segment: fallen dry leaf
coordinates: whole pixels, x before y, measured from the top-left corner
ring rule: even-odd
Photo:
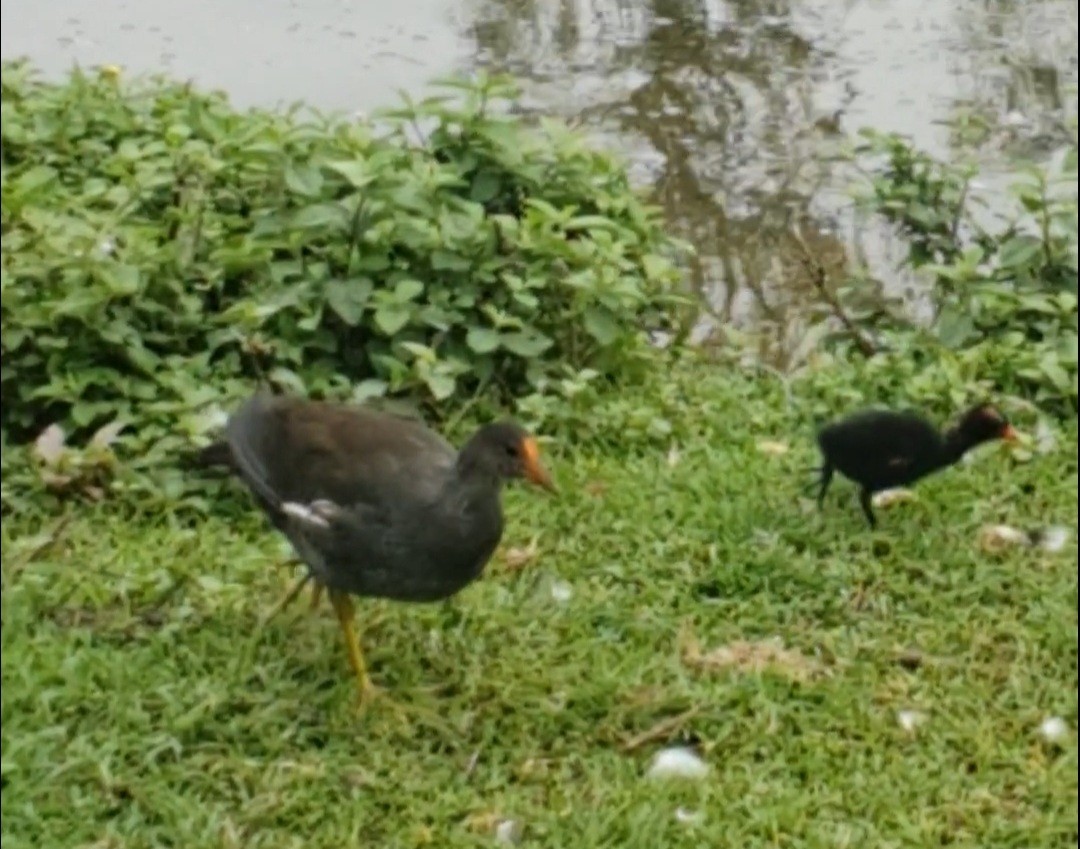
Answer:
[[[764,453],[774,456],[780,456],[786,454],[790,450],[788,445],[782,442],[769,440],[762,440],[757,443],[758,450]]]
[[[544,758],[529,758],[514,769],[514,775],[519,781],[538,780],[544,779],[549,775],[551,765],[554,761]]]
[[[1073,536],[1071,530],[1063,526],[1051,526],[1027,531],[1003,524],[983,526],[978,532],[977,541],[979,548],[988,553],[998,553],[1007,548],[1017,546],[1036,547],[1048,552],[1055,553],[1063,550]]]
[[[675,467],[681,461],[681,452],[678,447],[672,446],[668,451],[666,459],[669,467]]]
[[[700,712],[700,708],[696,706],[675,716],[667,717],[641,733],[623,741],[622,747],[625,752],[632,752],[653,741],[667,738]]]
[[[736,641],[704,652],[694,636],[687,636],[683,638],[682,660],[685,665],[693,669],[706,672],[730,670],[740,673],[756,673],[771,671],[797,681],[809,680],[825,671],[819,662],[795,650],[785,648],[779,637],[760,641]]]
[[[464,820],[464,824],[467,830],[476,833],[493,833],[498,826],[504,819],[503,815],[496,811],[489,810],[485,811],[475,811],[467,815]]]
[[[587,481],[581,489],[587,494],[594,497],[602,497],[608,488],[605,482],[598,480]]]
[[[42,482],[47,489],[54,491],[62,491],[67,489],[75,479],[73,475],[61,474],[46,470],[41,471],[41,478]]]
[[[506,549],[502,558],[506,566],[510,569],[515,571],[520,569],[536,558],[539,552],[537,539],[535,536],[527,546],[519,547],[513,547]]]
[[[34,445],[34,454],[48,467],[55,467],[59,462],[65,451],[66,436],[60,425],[54,424],[46,428],[36,439]]]
[[[1031,544],[1030,536],[1022,530],[1006,525],[986,525],[979,530],[977,540],[979,546],[983,551],[992,553],[999,552],[1009,547]]]

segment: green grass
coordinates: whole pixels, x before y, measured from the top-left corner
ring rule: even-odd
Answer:
[[[995,448],[919,486],[919,501],[881,511],[882,530],[867,533],[849,483],[838,484],[823,515],[800,497],[797,470],[814,461],[808,434],[790,435],[773,397],[749,401],[736,394],[715,404],[739,412],[725,417],[689,404],[685,412],[696,432],[673,467],[663,453],[622,456],[566,447],[550,459],[564,492],[555,500],[518,488],[508,493],[506,549],[537,539],[537,557],[515,571],[498,555],[481,581],[444,606],[358,602],[372,675],[395,698],[417,709],[402,719],[382,705],[358,717],[339,632],[328,607],[310,615],[304,601],[260,630],[259,618],[293,579],[278,563],[283,549],[252,512],[185,524],[172,516],[125,518],[117,508],[81,508],[50,547],[36,537],[56,521],[11,517],[3,523],[3,838],[5,847],[330,847],[491,846],[497,816],[523,821],[525,847],[1062,847],[1075,845],[1077,829],[1077,559],[1075,545],[1058,554],[1019,549],[988,557],[974,543],[984,522],[1077,525],[1076,429],[1064,431],[1057,450],[1017,464]],[[690,668],[680,648],[691,632],[704,649],[779,636],[820,671],[799,681],[784,671],[703,671]],[[680,739],[699,743],[712,773],[701,782],[656,782],[644,777],[654,751]],[[1040,741],[1037,726],[1049,714],[1064,717],[1071,734],[1060,749]],[[692,709],[686,722],[629,752],[624,742]],[[793,441],[792,453],[776,458],[755,448],[762,437]],[[914,734],[900,728],[896,713],[909,708],[927,715]],[[554,579],[573,586],[571,599],[558,603],[549,590]],[[676,821],[679,806],[702,813],[696,826]],[[922,663],[900,662],[916,650]]]

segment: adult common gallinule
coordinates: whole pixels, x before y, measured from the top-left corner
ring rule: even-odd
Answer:
[[[872,529],[877,525],[871,502],[872,495],[878,491],[911,484],[934,472],[955,464],[969,450],[980,444],[996,439],[1013,440],[1017,434],[1004,416],[990,404],[980,404],[969,409],[954,426],[941,433],[927,420],[915,413],[872,410],[861,412],[821,428],[816,439],[823,456],[820,472],[818,503],[821,507],[835,470],[860,486],[860,505]]]
[[[523,478],[552,491],[552,479],[540,461],[536,440],[513,422],[491,424],[479,429],[460,451],[419,422],[370,409],[259,393],[242,405],[228,420],[223,440],[200,452],[204,465],[226,465],[247,485],[276,528],[284,533],[315,581],[316,593],[325,585],[337,614],[362,701],[372,689],[354,627],[350,594],[424,603],[450,597],[479,576],[498,545],[503,531],[500,485],[513,478]]]

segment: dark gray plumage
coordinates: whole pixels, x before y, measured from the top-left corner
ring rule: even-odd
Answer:
[[[535,440],[516,423],[504,422],[481,427],[459,452],[449,442],[417,421],[365,408],[258,393],[235,412],[227,423],[224,441],[202,451],[204,464],[226,464],[246,484],[274,525],[288,537],[299,557],[308,565],[317,587],[327,587],[350,641],[346,620],[353,617],[349,594],[417,602],[433,601],[453,595],[479,576],[501,540],[503,521],[500,494],[503,482],[522,477],[550,490],[554,485],[540,462]],[[357,674],[363,691],[369,686],[361,662]]]

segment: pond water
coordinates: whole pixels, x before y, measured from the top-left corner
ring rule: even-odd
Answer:
[[[793,221],[824,266],[841,270],[855,261],[869,269],[885,293],[918,303],[917,283],[895,272],[900,249],[884,228],[859,220],[847,193],[853,174],[838,153],[843,136],[863,126],[906,133],[929,152],[945,157],[956,154],[952,120],[975,116],[991,129],[965,151],[984,163],[984,192],[1000,195],[1014,157],[1042,157],[1062,138],[1066,120],[1076,112],[1077,6],[1060,0],[990,0],[558,0],[398,0],[391,4],[337,0],[94,0],[40,0],[35,4],[1,0],[0,51],[5,59],[26,55],[51,74],[79,65],[119,64],[131,72],[159,70],[228,91],[237,105],[272,105],[302,100],[321,108],[359,112],[394,103],[401,88],[417,94],[432,77],[481,67],[512,72],[525,81],[524,109],[569,118],[627,157],[634,175],[666,209],[673,229],[699,249],[692,273],[708,313],[701,337],[720,327],[754,328],[781,361],[799,341],[818,295],[786,257]]]

